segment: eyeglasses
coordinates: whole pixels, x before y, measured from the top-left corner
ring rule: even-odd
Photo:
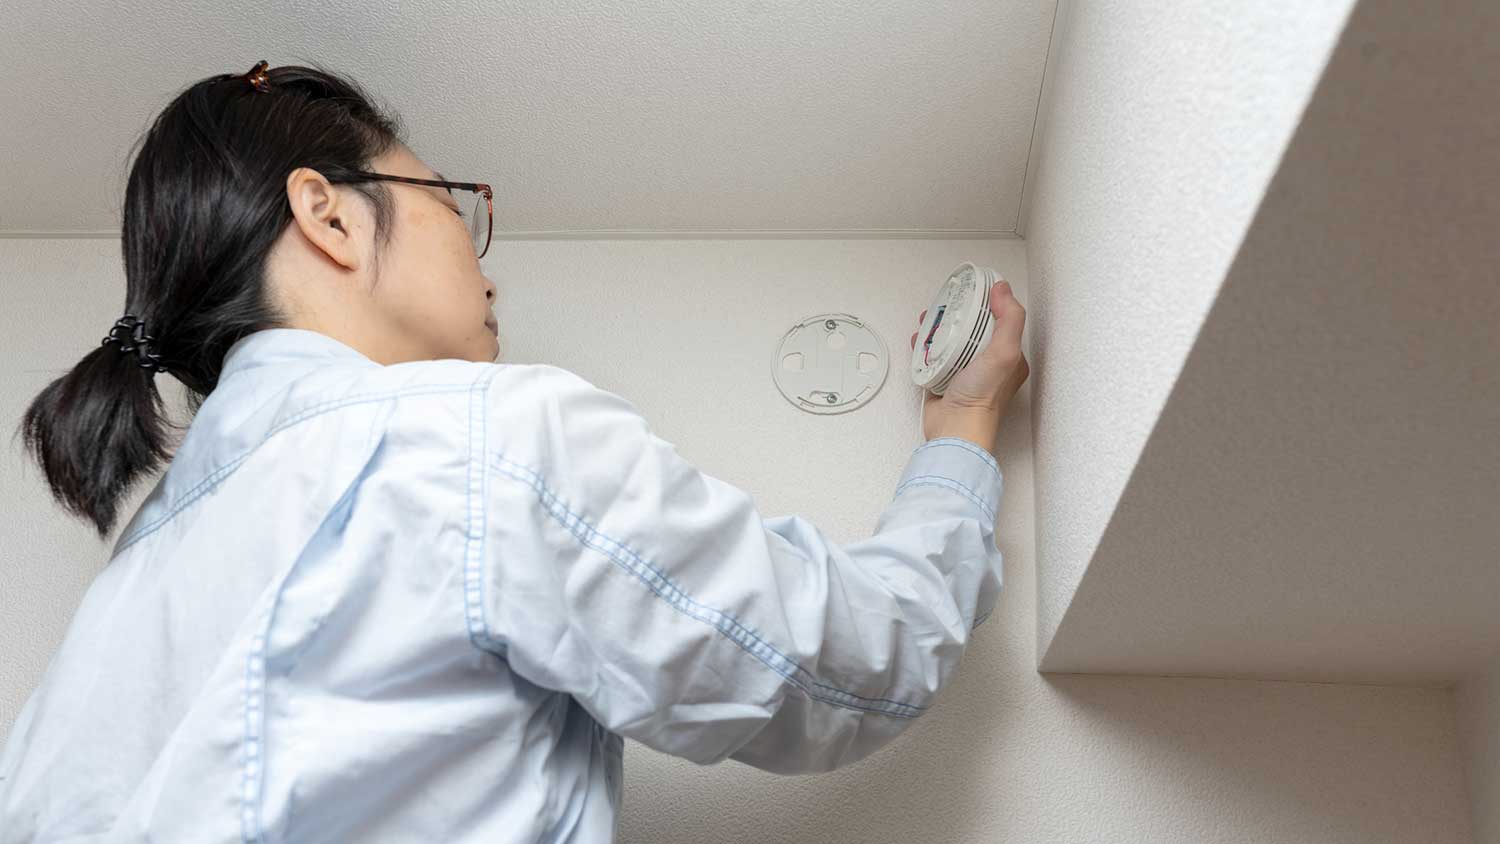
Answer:
[[[482,258],[487,251],[492,235],[493,206],[492,191],[489,185],[482,183],[468,183],[439,180],[422,179],[362,171],[352,171],[347,175],[327,176],[331,183],[346,183],[367,180],[379,180],[446,188],[451,195],[454,189],[474,192],[477,196],[470,212],[463,215],[468,225],[477,258]],[[459,203],[461,212],[466,203]]]

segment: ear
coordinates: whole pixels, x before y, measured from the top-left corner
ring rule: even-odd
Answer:
[[[305,239],[321,251],[333,262],[349,270],[359,270],[361,259],[361,230],[366,224],[366,210],[353,202],[346,192],[341,192],[320,173],[312,168],[300,167],[289,173],[286,182],[287,197],[294,217],[294,222]]]

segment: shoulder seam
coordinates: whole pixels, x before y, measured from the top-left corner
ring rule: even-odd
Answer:
[[[210,473],[188,490],[164,513],[121,540],[111,556],[117,555],[164,525],[237,469],[248,458],[275,435],[316,417],[351,405],[403,398],[408,396],[457,392],[471,388],[462,384],[439,387],[422,386],[371,394],[347,396],[313,405],[282,421],[267,431],[260,441]]]

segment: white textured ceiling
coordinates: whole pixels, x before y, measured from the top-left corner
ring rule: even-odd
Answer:
[[[149,4],[13,1],[6,4],[0,46],[0,234],[118,233],[129,146],[178,89],[211,74],[246,71],[262,57],[274,66],[315,61],[352,76],[402,116],[416,154],[451,178],[489,182],[497,188],[497,236],[608,236],[640,232],[980,236],[1004,236],[1016,230],[1055,1],[925,2],[714,0],[665,2],[427,3],[235,3],[174,0]]]

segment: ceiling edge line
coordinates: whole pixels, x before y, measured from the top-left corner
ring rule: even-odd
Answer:
[[[1047,91],[1048,66],[1055,61],[1054,55],[1057,21],[1060,14],[1060,7],[1065,0],[1055,0],[1053,8],[1053,17],[1049,31],[1047,47],[1044,53],[1043,68],[1037,92],[1037,99],[1027,152],[1022,170],[1022,182],[1017,207],[1014,229],[1019,237],[1024,238],[1025,218],[1027,210],[1027,189],[1031,174],[1033,156],[1037,154],[1036,143],[1042,109]]]

